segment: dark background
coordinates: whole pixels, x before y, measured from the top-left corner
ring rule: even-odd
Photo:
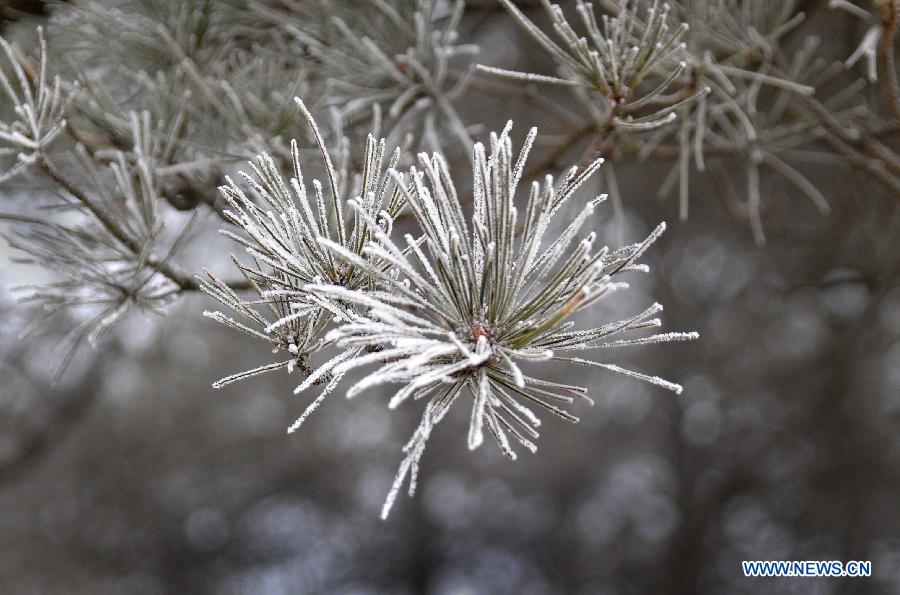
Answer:
[[[699,330],[700,342],[622,349],[621,362],[685,384],[681,397],[610,374],[579,372],[597,402],[575,426],[546,417],[537,454],[508,463],[491,443],[470,454],[465,445],[466,410],[455,411],[435,433],[426,452],[419,493],[411,500],[401,495],[388,522],[377,519],[381,504],[419,414],[413,406],[389,413],[386,395],[373,392],[348,402],[338,393],[294,436],[283,431],[305,406],[305,397],[292,396],[295,378],[274,374],[213,391],[210,381],[266,360],[265,350],[199,315],[211,302],[199,294],[182,300],[164,316],[132,316],[96,351],[85,349],[57,387],[47,381],[48,354],[63,328],[23,343],[17,336],[31,315],[8,289],[33,273],[7,262],[8,250],[0,246],[0,593],[414,593],[459,594],[654,593],[900,593],[900,202],[862,172],[827,166],[805,171],[826,195],[833,211],[824,217],[784,181],[764,181],[766,246],[757,247],[729,192],[729,172],[694,183],[689,221],[678,224],[675,200],[655,197],[668,166],[644,163],[616,167],[627,214],[623,223],[601,207],[600,229],[634,241],[664,218],[671,226],[646,259],[654,271],[623,301],[613,297],[597,314],[599,320],[661,301],[667,330]],[[744,579],[740,560],[872,560],[872,579]],[[497,63],[527,61],[547,73],[545,58],[499,12],[475,12],[465,26]],[[850,54],[861,36],[859,25],[812,1],[806,5],[836,59]],[[543,119],[531,108],[475,95],[465,109],[496,130],[511,114],[519,132]],[[224,243],[195,247],[199,263],[208,250],[233,250]],[[549,120],[541,132],[555,133]]]

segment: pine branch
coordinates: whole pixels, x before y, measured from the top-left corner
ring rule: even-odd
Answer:
[[[886,83],[889,105],[894,121],[900,124],[900,84],[898,80],[897,68],[895,58],[895,49],[896,31],[898,23],[898,4],[892,0],[882,3],[881,10],[882,31],[881,49],[886,75]]]
[[[113,216],[97,204],[73,182],[55,167],[43,153],[39,153],[35,161],[36,167],[51,178],[72,196],[115,238],[133,254],[138,257],[142,252],[141,245],[124,230]],[[198,288],[193,279],[177,271],[166,262],[157,260],[154,256],[146,257],[146,263],[152,268],[157,270],[178,286],[182,290],[194,290]]]

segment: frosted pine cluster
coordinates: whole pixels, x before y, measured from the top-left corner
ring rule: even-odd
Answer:
[[[74,0],[52,4],[45,27],[22,27],[0,40],[0,220],[16,259],[46,272],[19,290],[23,302],[37,306],[28,332],[63,325],[48,359],[58,378],[83,342],[95,345],[135,310],[164,316],[179,297],[203,290],[225,307],[205,314],[260,341],[276,357],[257,368],[235,372],[215,383],[217,387],[273,370],[301,375],[297,392],[318,391],[291,431],[335,390],[353,396],[376,385],[394,391],[389,407],[419,405],[423,413],[385,506],[385,514],[407,478],[412,493],[426,440],[454,401],[472,399],[467,442],[474,449],[488,432],[511,459],[520,445],[533,451],[541,410],[575,421],[567,406],[588,398],[586,388],[553,383],[540,373],[549,362],[602,368],[679,392],[679,385],[597,358],[604,348],[694,338],[692,333],[656,333],[658,304],[591,329],[582,314],[601,299],[626,289],[627,275],[647,271],[639,259],[664,230],[662,223],[644,240],[627,246],[594,233],[594,211],[605,197],[581,197],[589,176],[606,192],[622,236],[626,202],[620,194],[620,172],[647,167],[658,197],[677,196],[677,206],[661,203],[659,220],[672,210],[684,221],[698,198],[740,223],[739,231],[761,246],[786,197],[805,196],[802,207],[826,216],[831,208],[813,168],[857,172],[900,197],[900,95],[895,56],[899,0],[830,1],[827,9],[860,26],[859,37],[837,61],[823,57],[821,37],[805,29],[807,17],[796,0],[577,0],[572,3],[454,0],[320,0],[272,2],[257,0]],[[220,270],[228,263],[189,259],[196,226],[222,231],[244,249],[232,277],[193,275],[199,269]],[[513,152],[509,126],[496,135],[487,121],[499,105],[502,119],[524,112],[553,126],[527,169],[535,131]],[[503,49],[479,29],[493,19],[508,19]],[[253,154],[248,176],[235,174]],[[563,163],[577,164],[553,179]]]
[[[233,209],[226,214],[246,235],[227,234],[241,243],[260,268],[239,267],[258,292],[259,300],[242,300],[214,276],[201,287],[258,328],[254,329],[217,311],[206,314],[285,350],[288,359],[223,378],[217,386],[274,369],[299,369],[306,377],[294,392],[325,386],[288,431],[295,431],[350,370],[363,369],[367,373],[346,388],[347,398],[378,385],[396,385],[387,407],[420,400],[424,409],[420,424],[404,448],[405,456],[381,514],[386,518],[401,486],[408,477],[410,496],[415,490],[419,463],[432,430],[458,398],[472,397],[467,443],[474,451],[487,429],[507,458],[516,459],[515,442],[534,452],[541,410],[575,423],[579,419],[566,408],[577,399],[591,403],[587,388],[548,381],[521,368],[551,361],[608,369],[680,393],[681,386],[663,379],[571,353],[618,346],[694,339],[697,333],[675,332],[633,336],[633,332],[659,327],[661,306],[656,303],[631,317],[583,329],[571,319],[600,300],[629,287],[620,277],[649,269],[637,261],[666,228],[662,223],[640,243],[615,249],[601,244],[596,232],[584,230],[605,194],[575,206],[580,187],[604,164],[599,158],[583,169],[571,166],[556,183],[550,175],[541,182],[521,180],[537,129],[531,128],[521,151],[515,155],[510,138],[511,122],[499,135],[491,134],[489,152],[478,142],[472,150],[472,215],[468,216],[446,160],[440,153],[418,155],[419,166],[397,171],[398,152],[383,172],[385,145],[370,136],[362,153],[363,170],[348,196],[311,115],[297,99],[321,149],[328,190],[316,179],[308,192],[295,150],[294,175],[288,183],[265,154],[252,164],[256,177],[244,176],[256,199],[252,200],[233,182],[221,189]],[[394,232],[399,214],[405,210],[413,215],[416,228],[402,235]],[[570,223],[548,239],[560,212],[572,212]],[[312,370],[308,357],[327,351],[336,353]],[[256,311],[255,305],[267,306],[275,320],[271,322]]]

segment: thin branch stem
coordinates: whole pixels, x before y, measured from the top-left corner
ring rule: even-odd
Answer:
[[[545,159],[526,170],[522,178],[527,181],[541,174],[549,169],[553,169],[567,152],[576,144],[582,140],[595,129],[595,124],[589,124],[574,131],[563,140],[556,149],[551,152]]]
[[[894,49],[898,16],[896,2],[886,2],[882,10],[882,22],[883,30],[881,42],[881,47],[886,73],[886,84],[890,106],[894,120],[900,122],[900,85],[897,74]]]
[[[188,201],[197,204],[201,203],[206,205],[223,221],[230,223],[225,215],[223,206],[216,200],[215,196],[199,191],[192,187],[188,187],[185,193]],[[88,155],[94,159],[97,151],[96,144],[103,144],[103,140],[97,137],[91,139],[73,127],[70,120],[67,120],[65,128],[68,135],[76,142],[82,145],[86,150]],[[162,190],[159,195],[176,210],[186,210],[178,205],[185,201],[174,198]],[[123,143],[113,138],[106,140],[107,147],[122,150],[126,149]]]
[[[52,164],[44,154],[39,153],[36,158],[35,164],[39,169],[63,188],[72,196],[78,200],[104,228],[111,235],[130,252],[136,256],[140,255],[142,251],[140,244],[121,226],[109,212],[96,203],[76,184]],[[147,264],[177,285],[180,291],[194,291],[200,288],[192,277],[178,271],[167,262],[160,260],[153,256],[149,256],[146,260]],[[237,281],[229,284],[233,289],[248,289],[250,284]]]
[[[542,109],[561,124],[572,127],[578,126],[582,120],[577,115],[553,101],[546,99],[536,92],[535,88],[531,85],[519,86],[508,85],[494,81],[490,81],[476,76],[469,81],[468,88],[481,93],[497,97],[510,97],[521,99],[537,108]],[[452,73],[456,77],[460,76]]]
[[[44,154],[39,153],[36,157],[35,163],[38,168],[52,179],[83,205],[103,227],[109,233],[134,255],[140,255],[142,251],[140,244],[123,229],[111,214],[97,204],[72,181],[53,165]],[[190,290],[197,289],[197,285],[192,278],[176,271],[167,262],[162,262],[151,256],[147,258],[147,263],[184,290]]]

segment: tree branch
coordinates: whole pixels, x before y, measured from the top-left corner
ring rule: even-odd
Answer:
[[[888,97],[894,121],[900,122],[900,85],[898,81],[894,51],[898,15],[896,2],[884,2],[881,10],[883,32],[881,42],[881,51],[885,65]]]
[[[108,232],[122,245],[130,252],[136,256],[141,254],[142,248],[140,244],[123,229],[111,214],[96,203],[70,179],[53,165],[44,154],[38,153],[35,162],[38,168],[78,200],[103,227]],[[147,264],[177,285],[180,291],[192,291],[199,290],[199,286],[193,278],[177,270],[168,263],[151,255],[146,258]],[[249,283],[238,281],[228,284],[234,289],[250,289]]]

